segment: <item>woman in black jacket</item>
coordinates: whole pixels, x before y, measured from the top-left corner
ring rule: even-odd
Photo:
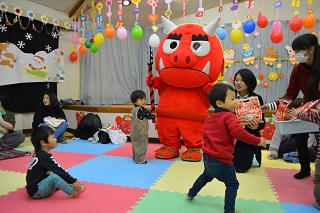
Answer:
[[[34,115],[32,126],[33,130],[34,129],[39,126],[48,126],[52,127],[55,131],[54,135],[57,139],[58,143],[65,143],[67,142],[63,140],[63,135],[66,131],[68,127],[68,125],[67,120],[65,114],[62,109],[59,105],[58,100],[56,94],[51,91],[46,91],[48,92],[45,92],[41,103],[39,107],[36,111]],[[55,118],[59,120],[63,120],[58,126],[54,126],[50,125],[49,124],[44,122],[44,118],[45,118],[48,117]]]
[[[261,147],[254,146],[238,140],[235,145],[234,159],[233,161],[235,168],[237,172],[242,173],[247,171],[251,168],[254,155],[255,155],[257,161],[260,167],[261,163]],[[247,69],[240,69],[235,75],[234,80],[234,84],[236,92],[236,99],[241,99],[248,98],[254,96],[258,97],[261,107],[263,104],[263,100],[261,96],[253,92],[255,90],[257,83],[256,77],[254,75],[251,70]],[[245,130],[250,133],[256,136],[260,137],[260,131],[265,127],[265,121],[263,113],[262,116],[262,122],[258,123],[254,121],[244,126]]]

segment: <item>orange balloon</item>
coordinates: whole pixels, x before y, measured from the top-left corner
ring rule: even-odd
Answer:
[[[104,30],[104,33],[107,38],[112,38],[114,36],[115,32],[115,31],[112,25],[107,26]]]
[[[313,14],[308,13],[304,18],[303,21],[303,26],[307,29],[311,29],[315,27],[316,23],[316,19]]]
[[[81,45],[79,48],[79,53],[82,54],[86,54],[87,50],[86,46],[85,45]]]

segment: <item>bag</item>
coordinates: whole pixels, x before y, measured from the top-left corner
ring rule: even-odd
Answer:
[[[80,139],[86,140],[91,137],[93,137],[94,134],[102,128],[102,123],[100,117],[97,115],[92,113],[88,113],[82,118],[79,124],[74,133],[74,136],[77,137],[82,138]]]
[[[126,142],[127,141],[127,137],[126,137],[125,133],[123,133],[121,129],[111,130],[112,129],[108,129],[106,130],[109,136],[112,143],[115,144],[122,144]]]
[[[284,98],[282,99],[283,98],[279,99],[280,104],[277,109],[276,113],[276,117],[277,121],[285,121],[286,119],[287,113],[288,115],[288,110],[287,108],[288,106],[291,102],[291,100],[285,99]]]
[[[57,128],[58,127],[59,127],[62,122],[66,120],[62,119],[59,119],[52,117],[48,116],[48,117],[43,118],[43,121],[51,127]]]
[[[262,112],[260,108],[260,103],[258,97],[255,96],[244,99],[236,99],[236,105],[235,109],[236,115],[242,125],[246,125],[251,123],[254,119],[257,122],[262,122]]]

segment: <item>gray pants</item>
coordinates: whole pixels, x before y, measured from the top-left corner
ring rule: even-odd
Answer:
[[[146,135],[142,135],[138,140],[134,140],[135,138],[132,139],[131,141],[132,141],[133,159],[137,164],[141,163],[145,161],[145,156],[147,152],[148,146],[148,136]]]
[[[23,133],[16,131],[15,132],[9,133],[3,136],[0,140],[0,144],[5,145],[9,147],[14,148],[18,147],[19,145],[25,141],[25,135]]]

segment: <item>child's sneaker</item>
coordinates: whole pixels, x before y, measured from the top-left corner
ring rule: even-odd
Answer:
[[[188,200],[193,200],[193,197],[190,197],[188,194],[187,196]]]

